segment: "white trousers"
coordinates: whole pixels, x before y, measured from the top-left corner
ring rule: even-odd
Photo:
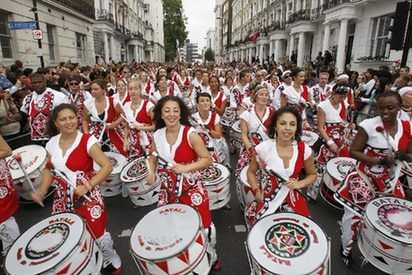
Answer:
[[[102,251],[103,255],[103,268],[107,267],[108,265],[112,264],[114,268],[118,269],[121,265],[121,260],[119,256],[113,246],[113,241],[111,236],[109,232],[105,232],[100,238],[96,240],[99,247]]]
[[[16,222],[14,217],[13,216],[8,219],[2,223],[0,225],[0,238],[2,242],[3,249],[2,251],[2,255],[5,256],[13,243],[20,235],[20,231],[17,222]]]
[[[349,255],[352,249],[352,245],[355,240],[357,237],[359,223],[361,219],[360,217],[356,215],[351,211],[346,208],[348,207],[344,207],[344,215],[342,216],[341,229],[341,241],[344,255]]]

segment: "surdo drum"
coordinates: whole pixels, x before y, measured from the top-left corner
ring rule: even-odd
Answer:
[[[158,208],[150,212],[141,219],[135,227],[132,233],[130,242],[131,254],[142,274],[153,274],[160,275],[177,274],[181,275],[186,274],[195,274],[204,275],[208,274],[211,268],[211,264],[206,250],[208,245],[207,239],[201,225],[201,221],[197,212],[189,206],[181,204],[169,204]]]
[[[280,213],[266,216],[258,221],[252,228],[248,235],[247,242],[247,251],[251,261],[253,275],[264,275],[268,274],[287,275],[293,274],[300,275],[308,274],[327,275],[329,255],[329,243],[325,234],[319,226],[310,219],[294,213]]]
[[[358,246],[365,259],[377,268],[386,273],[401,275],[412,274],[412,202],[405,200],[392,197],[383,197],[372,200],[367,206],[362,226],[360,228],[358,240]]]
[[[21,161],[22,166],[26,172],[35,189],[39,187],[41,179],[41,174],[46,164],[47,160],[47,153],[46,149],[41,146],[37,145],[27,145],[13,150],[13,155],[7,158],[6,159],[11,175],[21,198],[28,201],[32,201],[30,193],[34,190],[31,190],[30,185],[26,181],[24,173],[21,169],[17,161],[13,156],[17,155],[20,155]]]
[[[123,168],[127,162],[127,159],[122,155],[117,153],[111,152],[104,152],[109,159],[113,167],[111,174],[100,187],[102,195],[105,197],[112,197],[121,194],[122,190],[122,183],[120,178],[120,174]],[[100,168],[97,164],[94,168],[97,172]]]
[[[148,175],[149,171],[148,171],[145,158],[144,157],[135,159],[127,164],[123,169],[120,176],[121,180],[125,185],[128,195],[132,203],[137,206],[144,206],[151,205],[157,202],[159,197],[160,185],[160,181],[156,181],[153,185],[148,184],[146,179]]]
[[[248,185],[247,176],[247,171],[249,166],[247,164],[241,171],[239,179],[237,181],[238,198],[239,198],[241,208],[243,209],[253,201],[254,201],[255,197],[253,194],[249,184]]]
[[[214,210],[219,209],[223,207],[229,203],[231,195],[230,192],[230,173],[228,169],[224,166],[216,163],[201,171],[200,172],[201,176],[208,193],[209,201],[209,206],[210,210]]]
[[[30,275],[39,274],[49,275],[56,274],[90,274],[95,275],[100,274],[103,258],[102,254],[93,238],[82,219],[77,215],[70,213],[62,213],[50,217],[36,224],[30,228],[16,240],[8,252],[5,261],[5,269],[6,273],[15,275],[30,274]]]
[[[241,132],[240,126],[240,122],[238,121],[237,121],[232,125],[230,133],[230,141],[232,148],[239,149],[242,147]]]
[[[323,183],[320,189],[320,193],[325,202],[334,207],[338,209],[342,209],[342,206],[333,198],[334,194],[343,184],[345,177],[355,168],[356,164],[356,160],[351,158],[345,157],[337,157],[329,160],[326,166],[326,170],[323,177]]]
[[[224,112],[222,117],[220,121],[220,123],[223,127],[230,128],[234,122],[236,118],[236,112],[234,109],[226,107],[225,112]]]
[[[312,145],[313,147],[318,140],[319,138],[319,135],[314,132],[305,130],[303,130],[302,133],[301,139],[307,144],[312,147]]]

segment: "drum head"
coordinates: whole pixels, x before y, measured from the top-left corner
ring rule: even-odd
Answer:
[[[62,213],[50,217],[34,225],[19,237],[14,243],[8,252],[5,262],[5,268],[8,273],[13,274],[38,274],[46,272],[55,267],[63,261],[79,243],[83,235],[85,228],[85,224],[79,216],[71,213]]]
[[[398,198],[388,197],[373,199],[367,206],[365,215],[370,224],[385,235],[392,239],[408,245],[412,245],[412,202]]]
[[[125,165],[126,165],[127,161],[126,157],[120,154],[112,152],[104,152],[109,159],[112,165],[113,169],[111,173],[112,175],[119,174],[122,170]],[[100,170],[100,166],[98,164],[94,162],[93,167],[95,171],[96,171]]]
[[[291,275],[312,274],[324,265],[328,257],[328,244],[326,236],[320,227],[310,219],[293,213],[281,213],[267,216],[258,221],[252,228],[248,235],[247,244],[251,256],[259,266],[271,273],[282,275]]]
[[[131,248],[134,254],[138,257],[146,260],[153,261],[168,259],[184,251],[194,240],[200,229],[201,224],[199,215],[194,209],[189,206],[181,204],[169,204],[151,211],[140,220],[133,230],[131,237]]]
[[[37,145],[27,145],[13,150],[13,155],[20,154],[22,161],[22,165],[28,175],[34,172],[35,170],[40,168],[45,162],[47,157],[47,153],[46,149],[41,146]],[[20,168],[16,160],[11,156],[6,159],[13,180],[25,177],[24,174]]]
[[[122,182],[128,183],[140,180],[147,177],[149,171],[148,170],[146,165],[145,158],[139,158],[130,162],[126,165],[123,168],[121,172],[120,177]]]
[[[302,131],[302,135],[301,137],[304,142],[310,146],[313,146],[318,139],[319,137],[319,135],[314,132],[305,130]]]
[[[343,183],[343,181],[347,175],[356,165],[356,160],[351,158],[345,157],[338,157],[332,159],[328,161],[326,168],[327,172],[331,177],[339,182]]]
[[[248,165],[246,166],[241,170],[240,177],[241,182],[245,185],[249,187],[251,186],[248,183],[247,179],[247,175]]]
[[[205,185],[208,186],[217,184],[223,181],[224,180],[229,178],[230,174],[229,170],[223,165],[215,163],[207,168],[202,170],[200,173]]]

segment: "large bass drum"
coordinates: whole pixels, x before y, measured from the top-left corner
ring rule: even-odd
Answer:
[[[359,232],[358,242],[358,246],[365,259],[377,268],[388,274],[394,274],[401,275],[412,274],[412,202],[405,200],[392,197],[383,197],[372,200],[366,207],[364,220]]]
[[[230,173],[228,169],[224,166],[216,163],[211,166],[201,171],[201,176],[208,193],[209,201],[209,206],[210,210],[215,210],[219,209],[223,207],[229,203],[231,197],[230,188]]]
[[[99,274],[102,266],[103,256],[94,239],[81,218],[73,213],[62,213],[50,217],[36,224],[30,228],[16,240],[8,252],[5,261],[5,268],[6,274],[21,275],[25,274],[29,275],[40,274],[46,275],[65,274],[70,274],[95,275]]]
[[[269,274],[284,275],[296,274],[303,275],[326,275],[328,270],[328,261],[330,257],[329,248],[329,243],[325,234],[321,228],[310,219],[300,215],[292,213],[280,213],[266,216],[255,223],[248,235],[247,242],[247,251],[250,258],[252,273],[254,275],[265,275]]]
[[[211,265],[207,249],[208,244],[207,239],[201,225],[200,217],[196,211],[189,206],[181,204],[168,204],[151,211],[140,220],[133,230],[130,241],[131,253],[141,274],[150,274],[163,275],[176,274],[207,275],[210,271]]]
[[[100,187],[101,192],[104,197],[112,197],[121,194],[122,190],[122,183],[120,178],[120,174],[124,166],[126,165],[127,161],[126,157],[120,154],[112,152],[104,152],[109,159],[112,165],[113,169],[110,175],[104,182]],[[94,168],[97,172],[101,167],[96,164]]]

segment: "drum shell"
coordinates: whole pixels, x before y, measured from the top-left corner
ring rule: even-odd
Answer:
[[[232,125],[230,132],[230,142],[233,147],[239,149],[242,147],[241,132],[239,120]]]
[[[160,189],[161,185],[159,181],[155,181],[157,182],[151,188],[147,189],[143,189],[143,191],[139,191],[147,185],[147,183],[146,178],[145,178],[141,180],[137,180],[133,182],[127,183],[125,185],[129,198],[131,201],[135,206],[146,206],[151,205],[158,202]]]
[[[210,210],[216,210],[221,208],[225,206],[230,200],[231,195],[230,194],[230,185],[229,178],[225,178],[227,179],[221,179],[218,183],[212,184],[205,182],[205,186],[207,190],[209,199],[209,206]]]
[[[15,185],[17,185],[21,187],[16,189],[19,190],[19,196],[25,200],[30,201],[32,201],[31,194],[32,190],[30,186],[26,183],[26,181],[24,177],[15,179],[14,180]],[[36,189],[40,186],[42,170],[44,169],[46,165],[46,161],[44,161],[41,166],[33,171],[32,173],[28,174],[28,176],[32,183],[34,188]]]
[[[122,190],[122,186],[121,177],[120,179],[121,172],[127,161],[125,157],[119,154],[111,152],[105,152],[106,156],[112,161],[113,160],[114,161],[113,165],[113,169],[111,173],[104,182],[100,185],[100,189],[103,196],[106,197],[112,197],[121,194]],[[100,169],[98,165],[97,165],[93,168],[96,170]]]
[[[243,168],[240,174],[240,186],[241,198],[244,207],[248,206],[249,204],[255,200],[255,197],[249,184],[248,185],[247,176],[247,171],[249,166],[247,166]]]
[[[375,227],[366,216],[359,231],[358,246],[361,252],[368,261],[379,269],[389,274],[411,274],[410,269],[412,265],[412,245],[403,243],[390,238]],[[382,245],[385,245],[393,248],[386,252]],[[386,264],[376,259],[376,257],[381,258],[386,262]]]
[[[108,185],[102,185],[101,184],[100,189],[102,196],[107,197],[113,197],[118,195],[122,193],[122,187],[123,187],[121,182],[116,185],[106,186]]]

